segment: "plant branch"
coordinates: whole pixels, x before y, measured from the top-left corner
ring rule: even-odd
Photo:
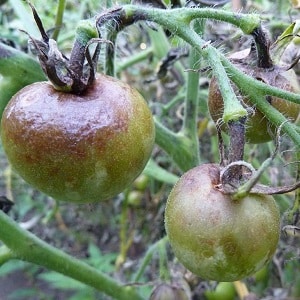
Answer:
[[[192,20],[199,19],[211,19],[226,22],[234,25],[238,27],[246,34],[251,34],[254,30],[260,26],[260,17],[256,14],[246,14],[231,12],[223,10],[218,10],[211,8],[178,8],[170,10],[161,9],[144,6],[132,5],[125,5],[120,8],[122,11],[122,19],[127,21],[127,23],[134,22],[141,20],[151,20],[167,28],[174,33],[176,33],[176,28],[179,28],[182,24],[189,25]]]
[[[63,23],[63,16],[65,8],[66,2],[66,0],[59,0],[58,6],[57,9],[55,24],[55,28],[52,37],[55,40],[57,40],[59,33]]]
[[[41,240],[31,233],[23,229],[9,217],[0,210],[0,239],[10,250],[15,258],[36,264],[65,275],[88,285],[116,299],[124,299],[139,300],[143,299],[134,288],[122,285],[121,283],[81,261],[76,259],[60,250],[53,247]]]
[[[254,34],[257,29],[261,27],[259,16],[253,14],[249,15],[227,12],[220,10],[202,8],[165,10],[131,5],[126,5],[113,10],[112,17],[125,24],[131,24],[136,21],[143,20],[153,21],[170,30],[173,34],[177,35],[201,52],[203,56],[209,59],[209,56],[218,57],[211,52],[218,53],[219,58],[226,69],[226,73],[231,77],[231,79],[241,90],[250,95],[250,99],[268,118],[272,123],[278,126],[286,121],[286,118],[270,105],[268,105],[264,99],[263,95],[267,95],[276,96],[300,104],[300,96],[268,85],[258,81],[243,73],[230,63],[228,59],[220,53],[213,47],[209,45],[202,39],[188,26],[192,19],[197,18],[208,18],[228,22],[237,26],[242,29],[245,34]],[[283,127],[283,131],[289,135],[297,145],[300,145],[300,136],[295,125],[286,122]],[[99,27],[108,17],[110,12],[106,12],[104,15],[100,15],[97,22]],[[258,92],[263,97],[256,97]],[[211,67],[214,67],[214,63],[211,62]],[[228,87],[227,82],[225,85]]]

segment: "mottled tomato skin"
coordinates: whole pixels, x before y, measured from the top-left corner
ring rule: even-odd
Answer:
[[[230,196],[220,192],[216,187],[219,182],[219,166],[215,164],[204,164],[190,170],[181,177],[172,190],[168,198],[165,213],[165,228],[172,248],[179,261],[189,270],[203,279],[225,282],[239,280],[256,272],[272,258],[277,246],[280,230],[280,218],[279,211],[273,197],[269,196],[251,195],[239,200],[232,200]]]
[[[123,191],[142,171],[150,156],[154,145],[155,131],[152,115],[143,97],[135,90],[126,84],[114,78],[98,74],[94,84],[83,95],[76,95],[57,91],[47,82],[35,83],[24,88],[11,99],[3,114],[1,135],[4,148],[11,165],[27,182],[43,192],[58,200],[81,203],[101,201],[112,197]]]

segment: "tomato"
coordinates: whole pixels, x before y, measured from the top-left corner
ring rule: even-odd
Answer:
[[[208,300],[231,300],[235,299],[236,292],[232,282],[219,282],[215,290],[211,291],[209,290],[205,292],[205,298]]]
[[[175,255],[182,264],[189,270],[203,279],[227,282],[239,280],[254,273],[263,267],[272,257],[276,249],[280,232],[280,216],[278,208],[272,196],[252,194],[238,200],[233,200],[230,195],[225,195],[217,188],[220,183],[220,167],[216,164],[204,164],[190,170],[183,175],[173,188],[168,198],[165,211],[165,226],[169,241]]]
[[[101,201],[112,197],[123,191],[142,171],[150,156],[154,145],[155,131],[154,124],[151,112],[142,96],[134,89],[128,85],[114,78],[98,74],[94,82],[82,95],[60,92],[55,90],[49,82],[43,82],[35,83],[24,88],[13,97],[3,113],[1,134],[4,149],[13,168],[31,185],[58,200],[81,203]]]
[[[259,80],[276,87],[284,89],[291,92],[299,92],[299,88],[294,70],[286,71],[279,67],[275,66],[271,69],[257,68],[247,66],[247,65],[239,63],[235,65],[247,74],[252,76]],[[252,111],[249,116],[246,123],[246,140],[250,143],[263,143],[272,140],[275,134],[275,128],[259,110],[252,107]],[[212,119],[216,122],[222,118],[224,106],[222,97],[216,78],[212,78],[209,88],[208,106]],[[272,106],[282,113],[291,121],[295,121],[300,113],[300,105],[286,100],[275,97],[270,97],[265,100],[269,101]],[[247,97],[241,97],[244,104],[251,107],[251,103]],[[224,125],[221,129],[226,130]]]

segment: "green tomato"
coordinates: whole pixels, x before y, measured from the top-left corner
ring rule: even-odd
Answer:
[[[142,96],[135,90],[128,85],[114,78],[98,74],[95,82],[83,94],[78,95],[56,91],[49,82],[35,83],[24,88],[13,97],[4,111],[1,124],[2,128],[1,135],[4,149],[13,168],[31,185],[58,200],[80,203],[95,202],[111,198],[124,190],[143,170],[151,154],[154,145],[155,129],[151,112]]]
[[[236,292],[232,282],[219,282],[215,290],[211,291],[207,291],[205,292],[205,296],[207,300],[231,300],[235,299]]]
[[[264,266],[272,257],[276,249],[280,232],[280,217],[279,210],[272,196],[251,194],[239,200],[233,200],[230,195],[223,194],[217,187],[220,183],[220,167],[215,164],[204,164],[190,170],[182,176],[173,188],[168,198],[165,213],[165,226],[169,241],[176,257],[186,268],[203,279],[224,282],[236,281],[253,274]]]
[[[136,189],[140,191],[144,191],[147,187],[149,183],[149,177],[147,175],[143,174],[142,174],[138,176],[133,183],[133,185]]]

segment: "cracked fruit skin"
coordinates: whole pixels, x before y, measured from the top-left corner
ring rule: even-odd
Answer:
[[[56,91],[49,82],[35,83],[24,88],[11,99],[3,114],[1,135],[4,149],[9,160],[14,169],[31,185],[48,195],[58,200],[81,203],[95,202],[108,199],[122,192],[141,173],[151,154],[154,145],[155,129],[151,112],[142,96],[127,84],[108,76],[98,74],[95,82],[82,95],[78,95]]]
[[[216,187],[219,183],[220,167],[216,164],[204,164],[190,170],[182,176],[173,188],[168,198],[165,213],[165,226],[169,241],[176,257],[186,268],[203,279],[224,282],[229,282],[239,280],[253,274],[260,269],[272,258],[278,243],[280,231],[280,213],[272,196],[252,194],[238,200],[232,200],[230,196],[220,192]]]

